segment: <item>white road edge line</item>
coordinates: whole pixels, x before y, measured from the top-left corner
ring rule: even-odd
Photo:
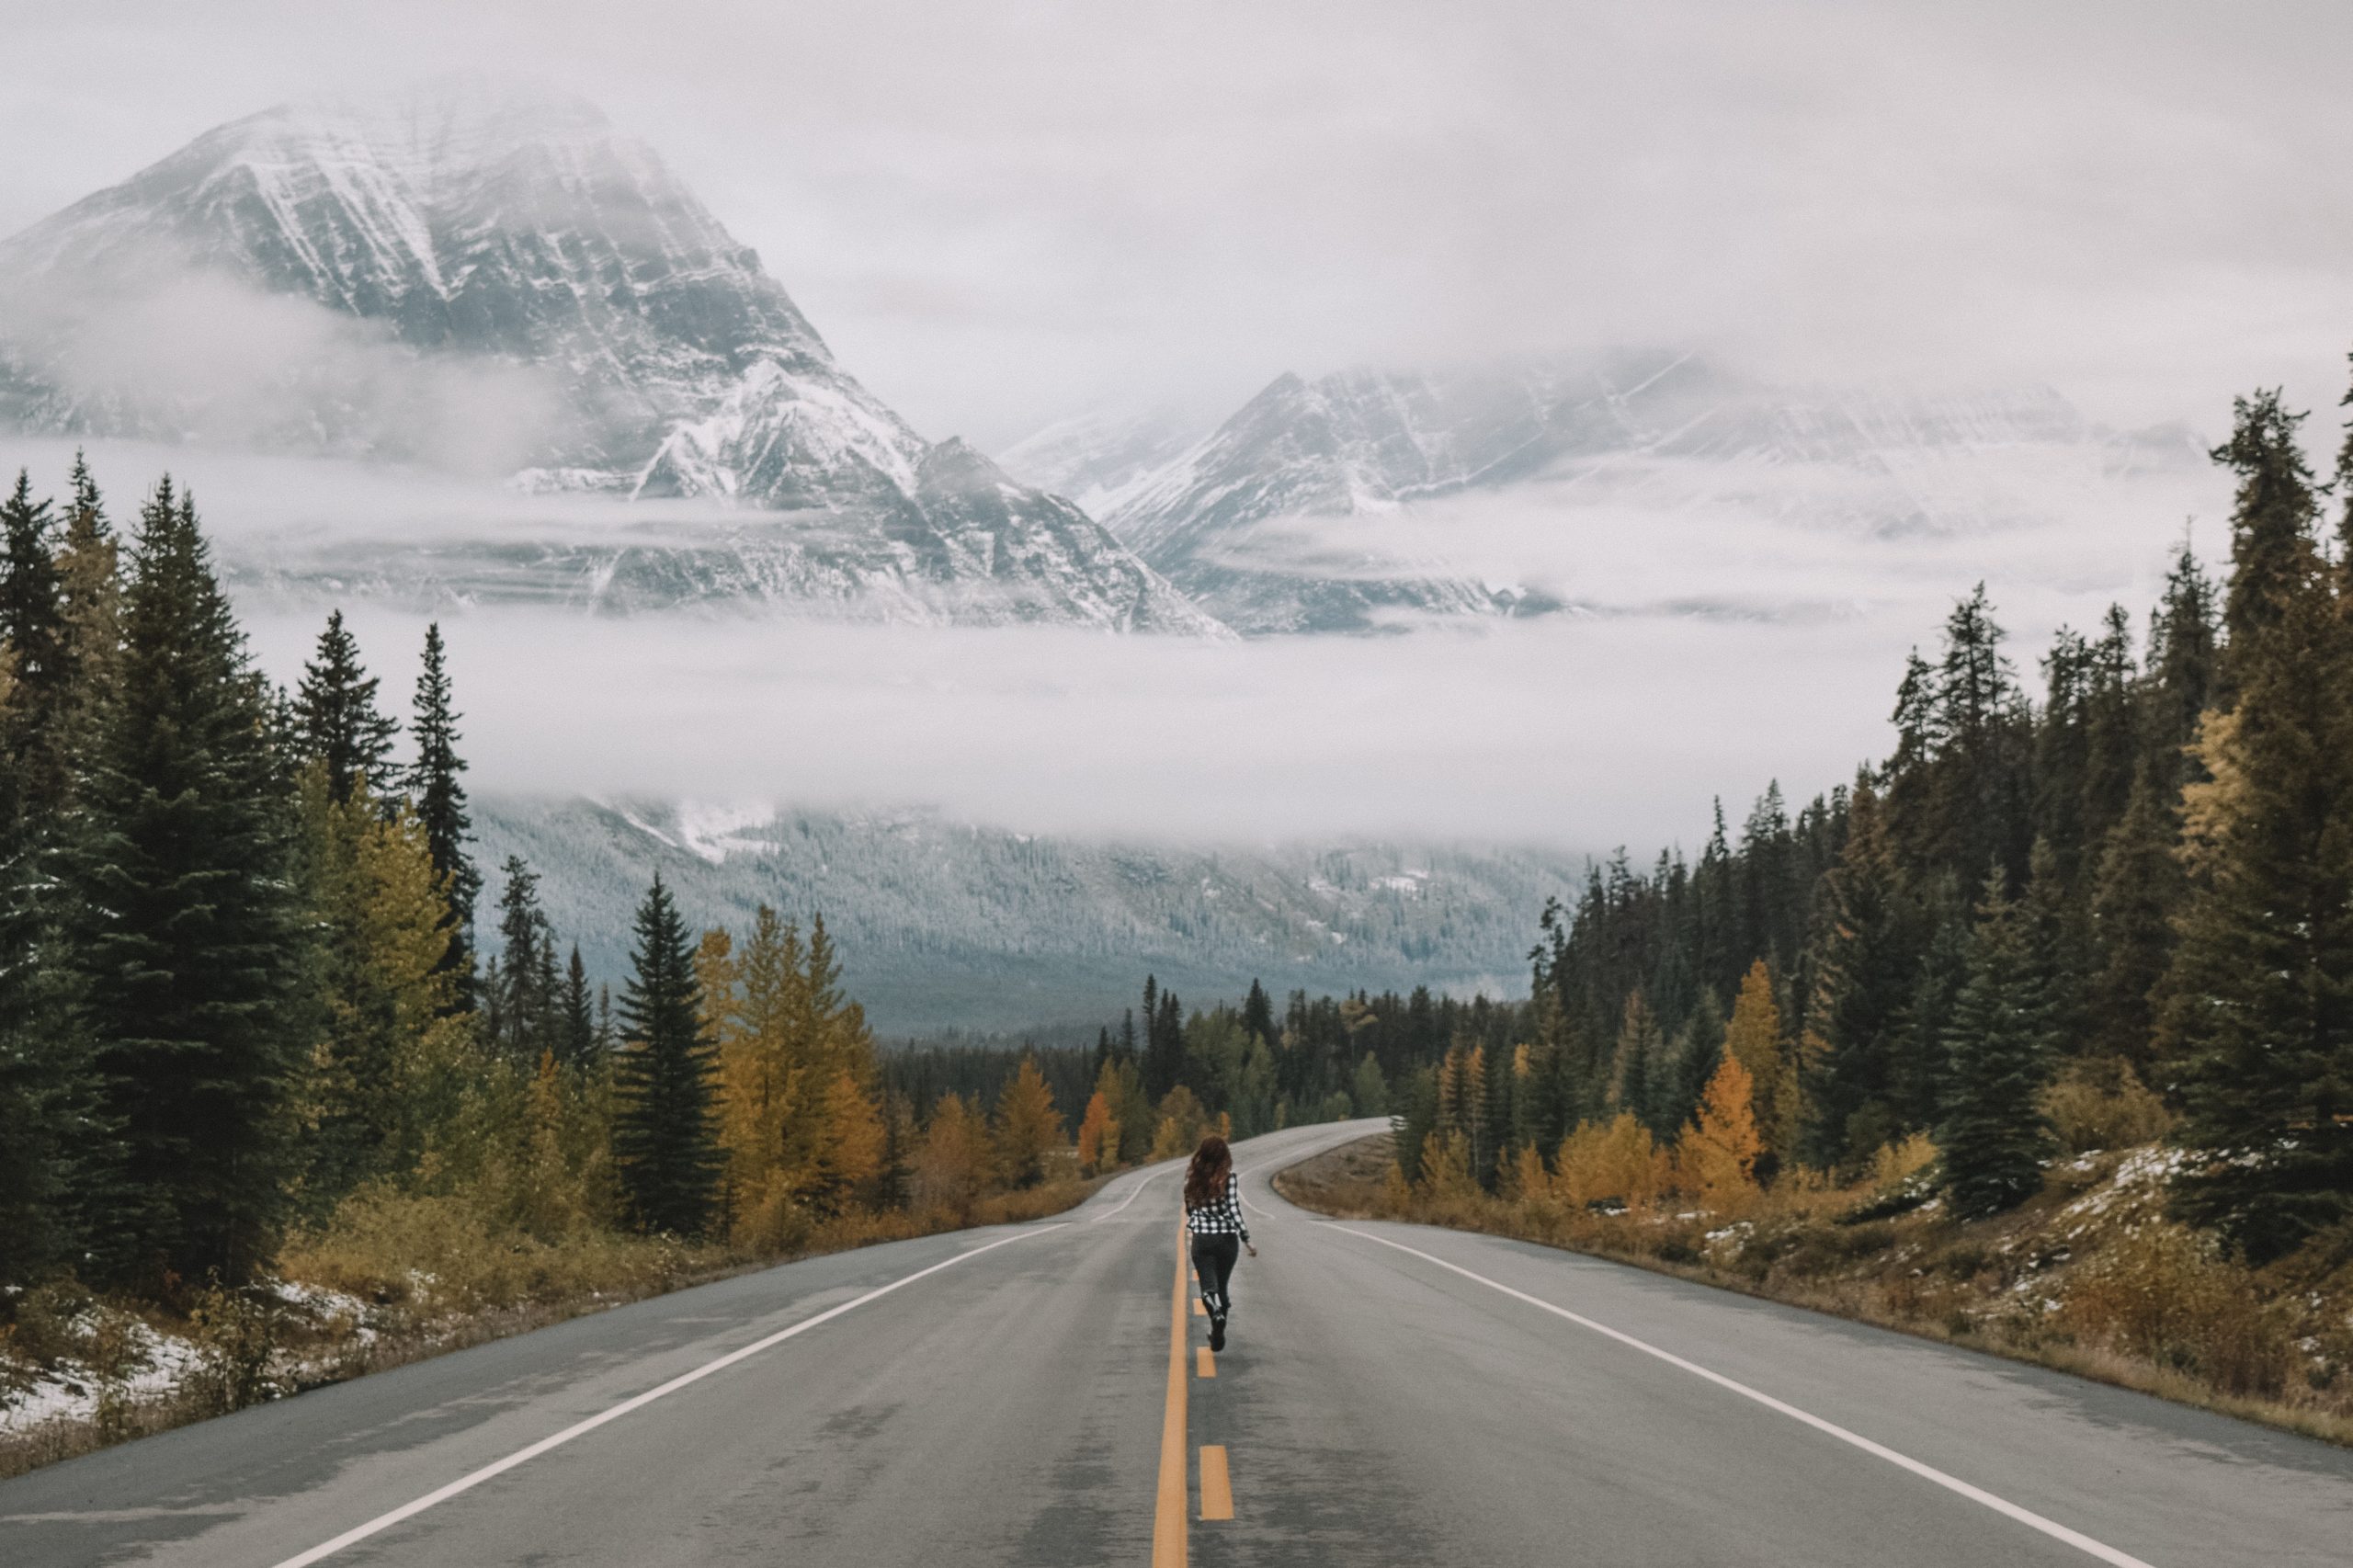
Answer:
[[[738,1362],[925,1278],[992,1250],[1065,1226],[1066,1221],[1027,1230],[966,1251],[878,1288],[704,1364],[470,1473],[405,1505],[381,1515],[322,1544],[276,1564],[273,1568],[305,1568],[616,1419]]]
[[[1166,1173],[1165,1168],[1151,1171],[1142,1177],[1120,1204],[1086,1221],[1089,1224],[1100,1222],[1120,1212],[1132,1202],[1151,1181]]]
[[[1321,1142],[1296,1156],[1275,1156],[1285,1161],[1283,1168],[1302,1163],[1321,1153],[1363,1138],[1379,1135],[1372,1133],[1353,1133],[1348,1135]],[[1245,1193],[1241,1197],[1242,1206],[1263,1218],[1273,1218],[1272,1212],[1252,1202]],[[1271,1159],[1259,1162],[1236,1173],[1239,1176],[1250,1175],[1275,1162]]]
[[[1779,1399],[1615,1329],[1405,1244],[1345,1225],[1334,1224],[1328,1227],[1404,1252],[1597,1333],[1720,1386],[1887,1461],[2078,1550],[2116,1568],[2153,1568],[2152,1564]]]

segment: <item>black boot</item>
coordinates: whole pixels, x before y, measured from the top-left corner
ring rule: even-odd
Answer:
[[[1224,1313],[1221,1312],[1211,1315],[1209,1346],[1212,1352],[1222,1352],[1224,1347],[1226,1321]]]

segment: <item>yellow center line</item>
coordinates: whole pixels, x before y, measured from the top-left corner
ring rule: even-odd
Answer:
[[[1201,1509],[1200,1516],[1203,1520],[1230,1520],[1234,1517],[1226,1451],[1223,1446],[1203,1445],[1199,1451],[1199,1465]]]
[[[1184,1225],[1177,1228],[1167,1386],[1153,1541],[1153,1568],[1186,1568],[1188,1554],[1187,1378],[1184,1354],[1187,1340],[1185,1311],[1187,1266]]]
[[[1216,1375],[1213,1353],[1207,1346],[1197,1347],[1197,1376],[1207,1379],[1213,1379]]]

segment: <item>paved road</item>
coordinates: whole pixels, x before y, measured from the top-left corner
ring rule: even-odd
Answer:
[[[494,1564],[1501,1564],[1693,1565],[2336,1564],[2353,1562],[2353,1454],[2052,1374],[1540,1248],[1411,1226],[1324,1222],[1277,1199],[1267,1176],[1351,1130],[1317,1127],[1243,1144],[1244,1188],[1262,1256],[1237,1273],[1233,1342],[1202,1377],[1203,1326],[1179,1293],[1173,1170],[1128,1175],[1061,1221],[926,1239],[791,1265],[605,1313],[168,1434],[0,1483],[0,1563],[471,1568]],[[1222,1510],[1211,1449],[1222,1450],[1232,1505]]]

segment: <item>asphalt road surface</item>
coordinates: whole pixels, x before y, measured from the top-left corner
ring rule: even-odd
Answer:
[[[0,1562],[17,1568],[137,1562],[227,1568],[525,1565],[1227,1564],[1984,1565],[2353,1564],[2353,1453],[2065,1377],[1542,1248],[1414,1226],[1324,1221],[1273,1196],[1272,1170],[1373,1125],[1296,1129],[1238,1147],[1258,1256],[1237,1270],[1231,1344],[1211,1362],[1181,1273],[1174,1167],[1127,1175],[1061,1221],[924,1239],[790,1265],[559,1325],[128,1445],[0,1483]]]

